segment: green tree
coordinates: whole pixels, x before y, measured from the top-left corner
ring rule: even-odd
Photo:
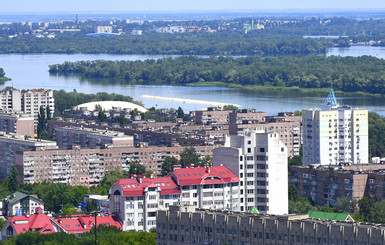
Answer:
[[[337,198],[337,203],[335,207],[334,206],[334,211],[338,213],[347,213],[351,214],[355,213],[356,209],[356,202],[352,200],[349,198],[339,198],[338,200]]]
[[[167,176],[168,173],[172,171],[173,171],[173,167],[174,165],[178,165],[179,163],[178,159],[174,157],[171,157],[167,156],[166,158],[165,156],[164,162],[162,164],[161,171],[161,175],[163,176]]]
[[[380,201],[382,202],[375,202],[374,207],[371,209],[370,214],[370,222],[377,223],[385,223],[385,201]]]
[[[180,159],[179,163],[183,168],[189,166],[190,164],[194,164],[194,166],[201,166],[200,156],[197,153],[194,147],[187,147],[189,148],[185,148],[180,154]]]
[[[51,119],[51,110],[49,106],[47,106],[46,109],[46,121],[52,120]]]
[[[13,193],[19,190],[18,173],[18,171],[16,166],[14,163],[12,171],[9,177],[9,190],[12,194]]]
[[[177,112],[177,118],[182,118],[183,119],[185,115],[183,109],[180,107],[178,107]]]
[[[146,167],[141,164],[137,162],[132,162],[131,164],[130,162],[129,175],[135,174],[133,175],[144,175],[146,171]]]
[[[292,214],[305,214],[310,210],[312,210],[316,208],[312,206],[310,200],[306,198],[301,198],[297,201],[295,201],[289,200],[289,213]]]
[[[292,201],[297,202],[299,199],[299,193],[297,189],[294,185],[289,185],[288,192],[289,200]]]
[[[302,116],[302,111],[298,110],[294,111],[294,116]]]
[[[302,164],[302,157],[300,156],[292,156],[294,157],[289,157],[288,160],[288,165],[291,166],[301,166]]]
[[[359,214],[363,217],[365,221],[369,221],[373,218],[370,216],[375,205],[375,203],[374,199],[368,198],[369,197],[364,197],[358,201],[359,210]]]
[[[37,137],[41,139],[47,139],[48,133],[47,135],[46,123],[47,125],[47,120],[44,107],[42,106],[41,105],[38,115],[37,133]]]
[[[238,110],[239,108],[237,106],[233,105],[224,105],[223,108],[224,111],[234,111],[234,112]]]

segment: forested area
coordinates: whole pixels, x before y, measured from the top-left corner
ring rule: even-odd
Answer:
[[[0,39],[0,54],[9,53],[101,53],[124,54],[149,54],[153,55],[160,54],[193,55],[295,55],[324,54],[325,48],[332,45],[331,41],[325,40],[305,39],[300,36],[294,35],[287,35],[253,34],[248,35],[241,32],[230,32],[204,33],[151,33],[140,36],[127,35],[102,37],[92,37],[84,35],[79,35],[61,34],[54,38],[39,38],[27,36],[22,36],[9,39],[8,38]]]
[[[328,88],[333,84],[334,89],[346,92],[363,92],[377,94],[385,94],[385,60],[369,56],[355,57],[296,56],[284,57],[268,57],[264,58],[254,57],[216,57],[202,58],[194,56],[183,56],[174,58],[165,58],[156,60],[134,61],[81,61],[73,63],[69,62],[57,65],[51,65],[49,70],[51,74],[76,75],[88,78],[108,78],[119,79],[126,83],[141,84],[185,85],[193,83],[198,83],[203,86],[210,82],[223,82],[225,86],[236,85],[248,86],[252,85],[265,86],[311,88]]]

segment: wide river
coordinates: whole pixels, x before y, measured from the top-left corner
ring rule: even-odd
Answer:
[[[65,54],[40,54],[36,55],[8,54],[0,55],[0,65],[6,73],[6,76],[12,78],[12,81],[7,82],[2,88],[6,86],[12,86],[19,89],[27,89],[40,88],[71,91],[75,89],[79,92],[90,93],[104,92],[111,93],[117,93],[130,96],[137,100],[142,101],[146,107],[169,108],[176,108],[180,106],[186,111],[202,109],[205,105],[183,103],[172,101],[147,99],[141,97],[141,95],[150,95],[168,97],[229,103],[238,104],[243,108],[255,108],[259,110],[268,112],[271,115],[281,111],[289,111],[300,110],[304,108],[309,108],[320,107],[327,94],[311,96],[294,93],[273,93],[251,92],[238,89],[231,89],[216,87],[186,87],[176,86],[130,85],[122,84],[109,80],[97,81],[81,79],[77,77],[50,76],[48,72],[48,66],[51,64],[58,64],[67,61],[92,60],[102,59],[107,60],[142,60],[152,58],[156,59],[166,56],[144,55],[134,55],[78,54],[71,55]],[[347,104],[352,106],[366,108],[385,116],[385,97],[365,96],[357,96],[351,97],[345,96],[337,97],[340,104]],[[327,55],[355,56],[366,55],[372,55],[381,58],[385,58],[385,48],[365,46],[355,46],[350,48],[332,48],[327,51]]]

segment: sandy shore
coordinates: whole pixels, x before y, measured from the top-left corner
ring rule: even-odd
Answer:
[[[140,97],[144,98],[160,100],[165,100],[179,102],[193,104],[198,104],[207,105],[215,107],[222,107],[226,105],[232,105],[237,107],[241,107],[240,105],[229,103],[216,102],[200,100],[185,99],[181,98],[165,97],[149,95],[141,95]]]

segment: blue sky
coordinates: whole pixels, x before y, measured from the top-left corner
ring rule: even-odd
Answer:
[[[109,11],[129,12],[140,11],[176,11],[181,10],[185,11],[204,10],[214,11],[215,10],[255,10],[272,9],[276,10],[285,9],[372,9],[385,9],[385,0],[371,0],[367,1],[357,0],[102,0],[11,0],[0,0],[0,12],[6,13],[19,12],[27,12],[31,13],[38,12],[65,12],[100,11],[104,12]]]

